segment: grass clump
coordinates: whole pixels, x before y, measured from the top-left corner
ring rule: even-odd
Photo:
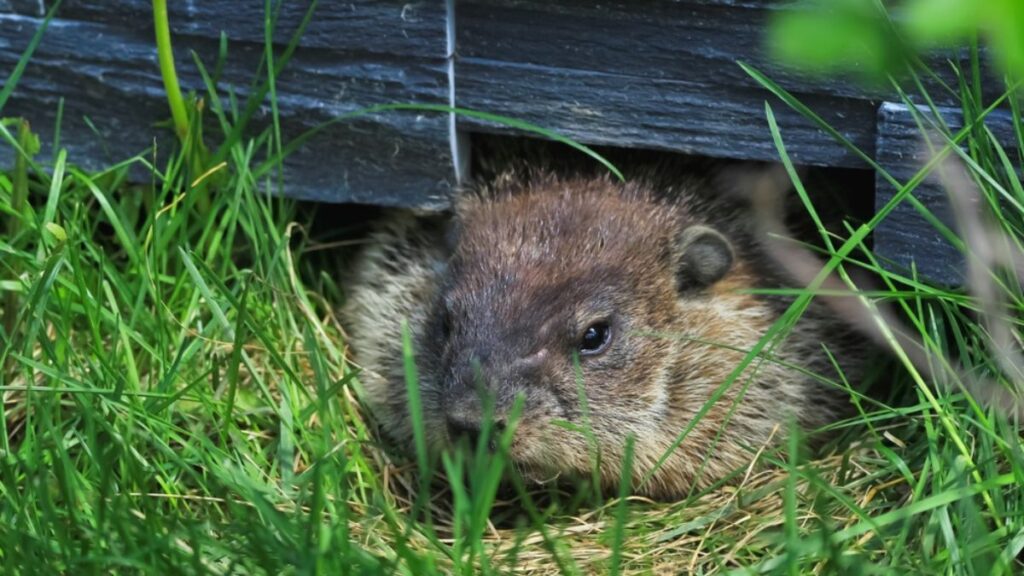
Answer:
[[[939,287],[879,263],[863,243],[880,218],[833,242],[827,255],[830,267],[867,267],[883,280],[869,301],[895,303],[933,368],[927,370],[907,356],[886,394],[863,399],[844,439],[812,461],[761,453],[774,467],[739,471],[736,483],[694,495],[682,503],[653,503],[634,497],[531,493],[520,485],[508,501],[498,487],[502,458],[449,456],[440,463],[449,480],[416,474],[417,465],[386,452],[357,400],[357,371],[345,360],[345,338],[332,310],[344,296],[344,280],[320,260],[317,242],[306,234],[310,217],[293,202],[265,194],[280,184],[274,175],[288,147],[275,128],[244,138],[250,111],[273,92],[273,79],[288,57],[270,58],[268,41],[267,78],[256,81],[256,104],[225,111],[212,79],[206,93],[221,144],[196,163],[203,137],[185,137],[170,154],[146,152],[93,174],[77,169],[62,149],[45,165],[37,164],[30,127],[19,121],[0,122],[0,134],[19,160],[0,177],[0,395],[0,561],[7,572],[286,573],[440,573],[619,574],[674,573],[1011,574],[1020,570],[1024,538],[1024,459],[1019,428],[965,389],[969,376],[996,386],[1014,384],[992,341],[985,305],[969,291]],[[1000,239],[1021,247],[1024,194],[1009,153],[982,128],[952,131],[934,116],[921,116],[940,148],[957,155],[950,142],[969,144],[959,164],[989,208]],[[996,285],[1013,341],[1019,344],[1024,295],[1005,269]],[[813,113],[758,71],[749,70],[787,103],[813,117]],[[924,174],[908,183],[897,182],[901,198],[910,198]],[[149,184],[130,184],[131,169],[149,174]],[[982,102],[965,102],[974,118],[985,117]],[[192,98],[187,114],[197,117],[201,100]]]

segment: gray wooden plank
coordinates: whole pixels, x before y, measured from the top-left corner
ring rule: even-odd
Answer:
[[[757,83],[735,63],[739,60],[752,64],[792,91],[880,100],[885,92],[868,90],[858,82],[834,76],[814,77],[788,70],[772,62],[766,46],[765,29],[770,17],[784,6],[793,4],[775,1],[739,2],[651,0],[643,3],[617,1],[596,3],[579,0],[456,0],[458,52],[463,57],[606,73],[632,77],[641,82],[649,78],[679,80],[705,86],[720,86],[725,98],[729,89],[754,89]]]
[[[933,281],[949,285],[960,285],[963,280],[964,256],[951,244],[907,202],[902,202],[886,218],[874,232],[874,247],[878,256],[889,260],[899,268],[908,269],[913,264],[921,275]],[[906,182],[931,159],[909,107],[903,104],[886,102],[879,108],[878,117],[877,161],[898,181]],[[914,196],[942,222],[955,230],[955,217],[951,210],[947,190],[934,178],[928,178],[913,191]],[[1007,150],[1011,158],[1018,158],[1013,131],[1012,117],[1006,111],[998,110],[986,117],[986,126]],[[893,198],[897,190],[880,176],[876,176],[876,207],[880,208]],[[962,113],[956,108],[941,108],[939,113],[952,130],[959,130],[963,125]],[[928,115],[927,111],[921,107],[922,114]]]
[[[728,1],[724,0],[650,1],[641,7],[626,1],[591,3],[580,0],[456,0],[458,48],[456,94],[459,105],[502,112],[561,130],[585,142],[667,150],[731,158],[770,160],[778,158],[764,119],[764,101],[771,100],[791,154],[801,163],[861,168],[865,165],[852,153],[767,93],[735,63],[745,60],[765,70],[867,153],[873,153],[875,104],[872,94],[855,82],[806,78],[769,63],[762,34],[768,17],[788,3],[769,0]],[[461,125],[502,131],[479,122],[461,121]]]
[[[154,128],[154,122],[169,117],[151,35],[143,29],[125,28],[109,23],[81,22],[54,19],[3,115],[25,115],[42,134],[52,133],[58,98],[66,97],[62,144],[68,146],[71,161],[96,168],[147,149],[156,137],[162,151],[172,144],[168,130]],[[351,201],[390,205],[444,206],[454,181],[446,116],[395,112],[338,124],[312,139],[286,165],[286,195],[302,198],[332,201]],[[333,117],[373,104],[401,101],[447,103],[448,87],[444,59],[343,53],[310,48],[299,50],[279,81],[279,103],[285,136],[294,136]],[[41,20],[35,18],[0,13],[0,69],[11,69]],[[221,83],[244,99],[257,68],[262,46],[237,42],[231,49]],[[180,77],[185,88],[201,89],[200,77],[187,55],[193,49],[211,66],[217,47],[216,40],[193,37],[176,38]],[[268,122],[269,107],[263,108],[256,124]],[[11,150],[1,149],[0,162],[9,163]],[[90,118],[100,133],[95,135],[84,120]]]
[[[737,87],[727,90],[687,81],[632,77],[615,74],[492,61],[461,57],[456,62],[456,97],[458,105],[503,114],[544,126],[586,143],[683,152],[726,158],[777,160],[778,156],[765,119],[764,102],[771,96],[762,90]],[[796,162],[813,165],[863,167],[862,161],[804,118],[776,100],[773,107],[789,151]],[[870,156],[874,151],[875,105],[868,101],[817,95],[802,95],[803,100]],[[506,127],[460,117],[459,124],[463,129],[511,133]]]
[[[791,92],[823,94],[880,101],[894,98],[888,83],[867,87],[861,78],[843,74],[815,75],[800,72],[773,61],[766,34],[772,19],[784,11],[801,10],[800,4],[785,0],[647,0],[641,4],[622,0],[596,3],[583,0],[455,0],[458,17],[457,27],[459,54],[466,57],[609,73],[642,78],[673,79],[711,86],[755,88],[757,84],[735,62],[741,61],[754,65]],[[952,59],[967,63],[967,51],[941,50],[926,56],[934,73],[949,85],[956,86],[956,76],[947,62]],[[958,98],[925,75],[920,79],[929,90],[933,103],[954,104]],[[993,95],[1000,94],[1001,74],[990,75]]]
[[[775,157],[762,120],[764,99],[773,103],[787,137],[788,148],[801,160],[810,164],[856,167],[865,166],[830,136],[815,129],[763,89],[736,62],[743,61],[756,66],[850,138],[868,155],[874,150],[874,113],[878,102],[895,99],[889,88],[868,88],[858,79],[833,75],[825,77],[802,74],[773,62],[764,35],[771,18],[786,10],[800,9],[791,2],[774,0],[651,0],[640,4],[623,0],[595,3],[582,0],[456,0],[459,63],[456,68],[458,98],[461,105],[506,104],[505,112],[517,112],[521,100],[536,122],[549,120],[540,110],[532,110],[530,98],[541,98],[555,121],[585,140],[616,145],[615,132],[621,132],[623,145],[667,149],[738,158],[771,159]],[[956,80],[947,59],[965,57],[963,51],[933,53],[936,74],[955,88]],[[922,79],[933,102],[954,104],[957,97],[926,77]],[[600,100],[621,108],[634,108],[610,113]],[[558,99],[548,85],[574,79],[557,85]],[[986,84],[996,94],[1002,82]],[[639,112],[654,116],[647,122]],[[587,113],[601,109],[600,117]]]
[[[391,54],[418,57],[444,58],[445,54],[446,15],[444,3],[438,0],[414,2],[403,0],[351,0],[344,2],[320,2],[315,9],[313,18],[301,40],[301,45],[348,53]],[[217,39],[224,30],[230,41],[262,44],[264,40],[264,2],[258,0],[245,2],[234,0],[173,0],[168,3],[169,22],[173,36],[193,36]],[[152,3],[148,0],[64,0],[58,14],[61,19],[113,24],[118,27],[138,29],[151,37],[153,28]],[[280,2],[275,42],[285,43],[297,28],[312,2],[308,0]],[[26,15],[39,16],[40,0],[14,0],[13,10]]]

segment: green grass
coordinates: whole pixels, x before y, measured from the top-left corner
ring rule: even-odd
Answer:
[[[865,267],[881,275],[882,285],[870,298],[895,304],[924,345],[931,372],[897,354],[890,389],[857,400],[860,410],[841,439],[811,460],[761,453],[768,467],[740,471],[734,484],[694,495],[682,503],[655,503],[628,497],[535,493],[524,487],[498,492],[504,462],[481,451],[470,460],[457,453],[437,462],[398,457],[384,446],[357,400],[357,372],[346,361],[344,332],[333,312],[344,296],[345,279],[307,232],[310,216],[293,203],[264,194],[278,188],[277,163],[290,148],[275,128],[243,138],[251,104],[236,111],[210,106],[220,145],[207,153],[191,147],[201,132],[156,166],[147,152],[97,173],[83,172],[63,151],[45,166],[36,163],[29,131],[16,121],[2,123],[3,144],[20,150],[15,166],[0,175],[0,395],[0,561],[6,573],[460,573],[669,573],[1010,574],[1020,571],[1024,537],[1024,454],[1019,430],[959,388],[964,374],[997,386],[1009,379],[989,341],[990,327],[978,319],[985,303],[963,290],[945,289],[882,267],[862,243],[882,216],[829,241],[829,268]],[[949,140],[968,144],[959,164],[978,187],[1003,238],[1020,248],[1024,227],[1024,191],[1011,166],[1020,162],[978,125],[956,133],[939,124],[930,128],[940,150]],[[1003,302],[1002,317],[1020,344],[1024,291],[1004,272],[996,285]],[[813,118],[813,113],[755,69],[750,72],[789,104]],[[256,81],[255,98],[274,97],[273,73]],[[909,201],[924,172],[909,182],[896,182],[899,201]],[[146,185],[129,184],[126,172],[134,167],[152,175]],[[969,119],[984,115],[983,103],[965,99]],[[959,358],[959,372],[943,371],[940,359]],[[279,73],[291,49],[264,67]],[[433,466],[448,475],[416,475],[416,469]],[[785,135],[773,126],[783,159]],[[211,80],[207,100],[219,102]],[[780,324],[796,319],[798,306]]]

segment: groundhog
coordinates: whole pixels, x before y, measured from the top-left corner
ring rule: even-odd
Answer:
[[[765,259],[749,202],[716,189],[721,179],[699,175],[639,176],[621,182],[611,177],[526,170],[506,173],[460,194],[451,217],[394,213],[380,223],[344,281],[348,295],[342,312],[368,405],[388,435],[401,446],[414,446],[403,361],[402,323],[407,320],[416,364],[427,449],[441,452],[465,438],[476,443],[487,414],[494,430],[502,431],[517,397],[521,409],[508,452],[515,469],[526,478],[541,483],[556,478],[597,477],[609,491],[620,483],[627,438],[632,437],[632,491],[658,499],[680,498],[749,466],[757,450],[785,442],[789,421],[811,431],[833,421],[846,412],[848,395],[837,382],[856,378],[862,355],[856,339],[814,304],[785,338],[769,345],[729,384],[730,375],[786,309],[791,297],[752,293],[753,289],[785,286],[777,265]]]

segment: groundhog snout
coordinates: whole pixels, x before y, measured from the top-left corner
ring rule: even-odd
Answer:
[[[484,409],[485,404],[477,393],[469,392],[451,400],[446,410],[445,420],[446,430],[450,441],[454,443],[464,438],[473,447],[479,444],[481,435],[484,433],[485,423],[489,423],[490,436],[488,440],[489,447],[493,450],[495,446],[495,439],[505,428],[506,422],[505,415]]]
[[[462,354],[458,366],[449,372],[451,377],[446,387],[445,424],[449,439],[454,443],[462,438],[468,439],[471,445],[476,445],[487,422],[492,433],[490,442],[493,449],[493,438],[505,429],[508,416],[518,397],[525,396],[528,391],[543,385],[544,364],[549,355],[545,349],[519,358],[507,359],[497,358],[491,354]]]

